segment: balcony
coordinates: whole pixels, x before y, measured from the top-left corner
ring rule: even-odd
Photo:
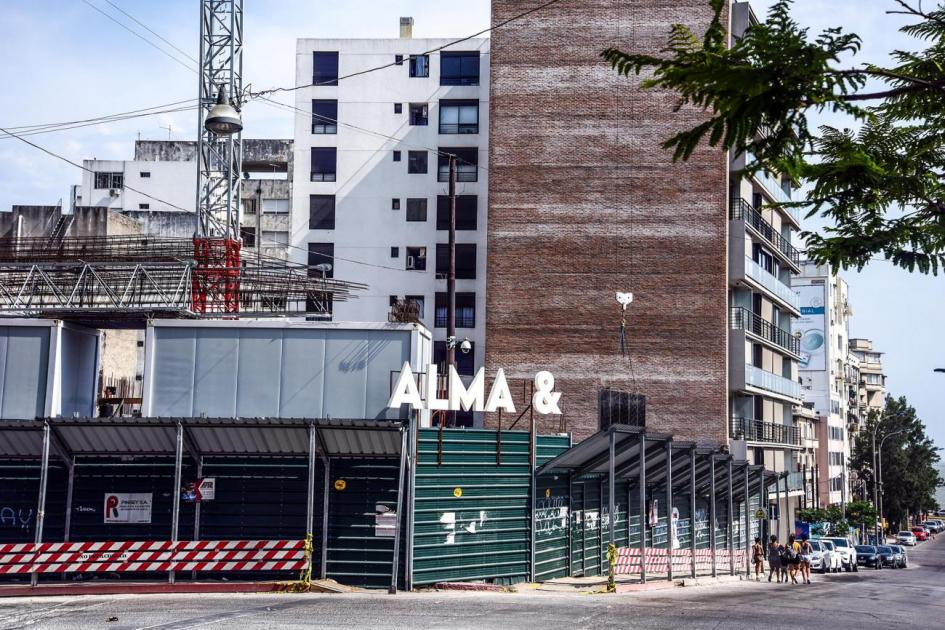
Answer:
[[[790,333],[778,327],[743,307],[731,307],[730,312],[730,325],[732,329],[744,330],[773,343],[798,356],[800,340]]]
[[[793,201],[790,194],[782,188],[780,182],[762,169],[753,174],[754,180],[765,192],[770,197],[777,203],[790,203]],[[800,226],[800,208],[782,207],[779,209],[786,213],[789,217],[796,225]],[[742,169],[749,163],[754,161],[754,157],[751,153],[746,151],[744,154]]]
[[[789,492],[796,491],[806,491],[810,483],[810,479],[808,478],[805,483],[804,472],[790,472],[787,476],[787,488]]]
[[[746,385],[765,390],[799,401],[801,400],[802,396],[800,384],[792,380],[749,364],[745,364],[745,381]]]
[[[439,134],[444,135],[467,134],[479,134],[479,127],[478,123],[441,123],[439,125]]]
[[[799,296],[792,289],[766,270],[753,260],[747,256],[743,256],[744,260],[744,273],[746,277],[752,280],[757,284],[771,293],[780,301],[792,309],[794,313],[798,316],[800,315],[799,304]]]
[[[798,447],[802,446],[800,432],[797,426],[790,426],[758,420],[737,417],[731,419],[730,426],[731,438],[754,442],[758,442],[782,444]]]
[[[767,241],[790,263],[800,271],[800,253],[792,244],[773,228],[752,205],[742,198],[734,198],[731,202],[731,211],[730,216],[731,220],[743,220]]]

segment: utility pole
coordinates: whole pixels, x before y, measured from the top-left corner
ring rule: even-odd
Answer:
[[[448,189],[449,203],[448,260],[447,287],[447,353],[448,373],[450,368],[455,368],[456,362],[456,344],[455,299],[455,278],[456,220],[456,156],[451,154],[449,158],[449,185]],[[455,411],[450,411],[450,425],[455,427]]]

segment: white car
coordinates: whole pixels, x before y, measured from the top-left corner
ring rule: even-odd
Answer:
[[[832,543],[814,539],[809,541],[813,550],[811,562],[811,570],[822,573],[841,571],[841,563],[839,555],[835,552]]]
[[[843,568],[846,572],[854,571],[858,571],[857,565],[856,550],[852,543],[847,539],[843,537],[832,537],[821,539],[832,542],[840,556]]]
[[[905,546],[916,546],[917,543],[917,539],[915,535],[912,531],[904,530],[897,533],[897,544]]]

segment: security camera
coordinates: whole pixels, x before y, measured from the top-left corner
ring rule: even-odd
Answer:
[[[633,299],[633,294],[630,292],[616,292],[615,294],[616,300],[622,307],[625,310],[628,305],[632,303]]]
[[[472,342],[467,338],[460,343],[460,351],[464,354],[468,354],[472,349]]]

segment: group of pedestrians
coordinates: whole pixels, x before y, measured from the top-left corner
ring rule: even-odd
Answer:
[[[810,584],[810,577],[813,548],[806,537],[798,541],[793,534],[788,537],[786,544],[779,543],[777,535],[771,535],[767,548],[767,555],[760,538],[755,538],[752,548],[752,558],[755,570],[756,580],[760,581],[764,572],[763,567],[766,554],[769,562],[768,582],[772,581],[772,577],[776,577],[778,583],[789,583],[798,584],[798,576],[803,583]]]

